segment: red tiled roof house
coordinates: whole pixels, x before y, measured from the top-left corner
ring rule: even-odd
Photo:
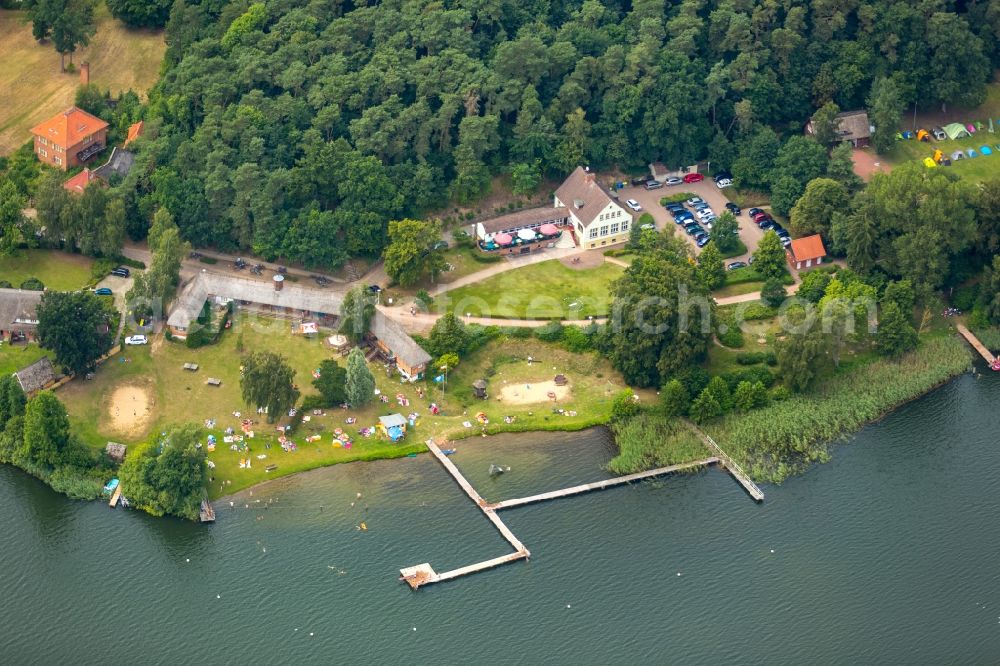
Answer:
[[[789,263],[798,270],[821,264],[826,255],[826,251],[821,238],[818,234],[801,238],[792,240],[791,244],[786,252]]]
[[[64,170],[83,164],[105,149],[108,123],[76,107],[71,107],[65,111],[58,114],[33,128],[31,132],[34,137],[34,150],[40,161]]]
[[[74,194],[82,194],[86,188],[90,183],[98,178],[96,173],[85,167],[82,171],[68,179],[63,184],[64,189]]]

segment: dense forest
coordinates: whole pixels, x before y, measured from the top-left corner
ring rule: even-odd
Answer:
[[[332,269],[356,254],[378,255],[387,243],[387,222],[455,203],[472,203],[489,191],[492,176],[510,172],[518,182],[537,185],[543,176],[559,178],[580,163],[637,171],[653,159],[680,166],[703,158],[741,171],[745,185],[769,185],[761,170],[819,107],[860,108],[873,101],[897,115],[907,105],[977,104],[994,65],[1000,62],[1000,2],[813,0],[639,0],[632,2],[585,0],[395,0],[370,4],[313,0],[246,1],[176,0],[166,22],[167,58],[161,83],[151,92],[138,162],[124,188],[129,219],[148,220],[160,205],[170,209],[184,237],[195,245],[253,249],[257,253]],[[789,209],[809,178],[783,182]]]

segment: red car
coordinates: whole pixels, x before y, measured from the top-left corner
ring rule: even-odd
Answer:
[[[692,174],[687,174],[683,177],[684,183],[693,183],[700,182],[704,180],[704,175],[697,173],[690,173]]]
[[[766,211],[762,211],[753,215],[752,219],[758,223],[763,220],[771,217]]]

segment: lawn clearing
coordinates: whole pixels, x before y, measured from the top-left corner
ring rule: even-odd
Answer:
[[[31,35],[31,25],[23,11],[0,10],[0,59],[5,65],[0,71],[0,154],[8,154],[30,139],[29,130],[38,123],[73,104],[80,78],[77,72],[60,73],[60,58],[50,41],[40,45]],[[115,95],[130,88],[143,95],[156,82],[165,49],[162,31],[130,29],[111,17],[104,3],[100,3],[95,13],[97,30],[88,47],[78,50],[74,55],[74,63],[90,62],[91,82]]]
[[[764,281],[751,281],[727,285],[713,291],[712,295],[717,298],[740,295],[757,292],[763,288]]]
[[[434,306],[437,312],[453,311],[478,316],[527,319],[548,319],[553,318],[576,319],[607,314],[612,299],[609,292],[611,283],[622,275],[624,268],[608,263],[589,269],[576,269],[568,267],[555,259],[505,272],[485,279],[475,284],[464,286],[437,297]]]
[[[29,365],[47,354],[51,359],[52,355],[35,343],[23,344],[19,343],[14,345],[5,343],[0,346],[0,376],[5,376],[13,373]]]
[[[13,256],[0,256],[0,280],[6,280],[16,288],[29,277],[39,278],[47,289],[59,291],[77,290],[89,284],[93,259],[80,255],[51,250],[20,250]]]
[[[295,378],[303,395],[313,394],[312,371],[333,354],[320,341],[292,333],[290,322],[266,318],[238,316],[233,329],[226,331],[218,344],[195,349],[155,336],[149,346],[130,347],[101,365],[92,381],[74,380],[57,390],[69,413],[74,432],[94,449],[103,449],[107,441],[122,441],[136,451],[170,423],[215,421],[205,432],[216,436],[218,445],[207,457],[215,464],[209,496],[216,498],[275,477],[342,462],[404,456],[424,450],[423,442],[430,437],[457,438],[513,430],[575,430],[607,422],[614,396],[625,388],[621,377],[597,354],[574,354],[535,340],[496,340],[467,358],[449,376],[444,390],[432,383],[403,384],[377,364],[371,366],[377,386],[390,402],[375,401],[361,410],[326,409],[324,415],[302,414],[270,424],[242,403],[239,384],[240,357],[253,350],[272,351],[283,354],[297,373]],[[569,394],[525,405],[496,400],[506,385],[517,386],[551,381],[557,373],[567,375]],[[379,415],[419,413],[402,443],[394,444],[377,436],[363,438],[359,429],[374,425]],[[244,439],[250,450],[233,450],[223,441],[226,427],[241,433],[240,421],[252,417],[254,437]],[[293,425],[290,437],[298,449],[287,453],[278,444],[277,425]],[[473,398],[470,384],[480,378],[488,378],[490,399],[483,401]],[[340,427],[353,439],[350,449],[334,445],[334,431]],[[221,378],[222,386],[207,386],[207,377]],[[441,406],[442,414],[430,415],[431,401]],[[489,423],[478,423],[475,414],[483,410]],[[198,371],[183,370],[183,363],[198,363]],[[399,406],[396,395],[401,393],[410,404]],[[642,392],[643,401],[656,399],[652,392]],[[250,468],[240,468],[240,461],[250,459]],[[236,351],[240,334],[245,352]]]

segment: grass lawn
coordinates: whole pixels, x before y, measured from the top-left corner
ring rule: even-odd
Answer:
[[[748,281],[724,286],[712,292],[713,297],[726,297],[739,295],[756,292],[762,289],[764,281]]]
[[[539,319],[557,318],[576,319],[607,314],[611,299],[609,292],[610,284],[625,271],[621,266],[605,263],[595,268],[579,270],[567,267],[557,260],[551,260],[501,273],[477,283],[458,288],[435,299],[434,307],[439,313],[449,309],[478,316]]]
[[[0,376],[5,376],[13,373],[27,366],[36,361],[43,356],[48,355],[51,357],[51,353],[43,349],[38,345],[33,343],[12,345],[5,343],[0,346]]]
[[[6,64],[0,71],[0,143],[0,154],[10,153],[29,139],[28,131],[36,124],[73,104],[79,81],[79,73],[60,73],[59,64],[60,58],[51,43],[39,44],[31,36],[31,25],[23,11],[0,10],[0,60]],[[128,29],[120,21],[114,20],[102,1],[95,14],[97,30],[88,47],[79,49],[74,55],[74,63],[90,62],[91,81],[103,89],[109,89],[113,95],[130,88],[143,95],[156,81],[165,50],[162,31]]]
[[[489,416],[488,433],[510,430],[579,429],[608,421],[613,396],[625,386],[607,361],[592,354],[572,354],[533,339],[495,341],[469,357],[451,374],[443,397],[437,384],[402,384],[379,366],[372,365],[378,388],[392,399],[387,405],[377,401],[360,410],[331,409],[322,416],[309,415],[309,422],[283,417],[278,424],[295,423],[290,438],[299,446],[295,452],[284,452],[277,443],[278,432],[245,406],[240,395],[238,337],[242,331],[244,350],[273,350],[285,356],[297,373],[298,386],[304,395],[312,393],[311,372],[331,352],[318,341],[292,334],[288,323],[270,319],[240,320],[216,345],[194,349],[156,337],[150,346],[129,348],[99,368],[93,381],[74,380],[58,390],[58,397],[66,404],[75,433],[93,447],[101,450],[109,439],[141,447],[168,424],[190,421],[204,425],[205,419],[215,419],[215,426],[206,430],[218,437],[218,447],[207,456],[216,465],[209,489],[212,499],[272,478],[327,465],[356,460],[396,457],[423,451],[426,438],[442,436],[456,438],[481,434],[481,426],[475,423],[475,412],[482,410]],[[540,383],[551,379],[558,372],[569,377],[570,394],[558,404],[575,415],[556,414],[550,402],[514,405],[496,400],[504,382]],[[422,414],[402,444],[393,444],[376,436],[365,438],[358,431],[377,422],[377,416],[397,412]],[[249,453],[231,450],[222,440],[226,427],[240,431],[236,410],[257,421]],[[151,404],[148,419],[129,428],[116,421],[131,408],[130,397],[115,393],[130,388],[149,397]],[[470,384],[480,377],[488,378],[490,401],[479,401],[472,396]],[[352,449],[334,447],[332,432],[341,427],[354,438]],[[429,404],[435,400],[442,408],[442,415],[430,416]],[[394,399],[401,392],[411,401],[409,407],[400,407]],[[217,377],[224,383],[219,388],[205,385],[206,377]],[[185,361],[201,365],[197,373],[181,369]],[[240,458],[252,458],[252,468],[240,469]],[[305,439],[320,434],[321,440],[310,443]],[[503,416],[514,416],[513,424],[504,423]],[[354,425],[345,424],[348,416],[358,419]],[[278,468],[269,474],[264,467],[276,464]],[[418,397],[418,387],[428,392],[424,398]],[[525,358],[530,355],[537,361],[529,366]],[[462,423],[468,420],[475,426],[467,429]],[[652,394],[643,394],[644,401],[653,399]]]
[[[9,282],[16,288],[27,278],[34,277],[39,278],[48,289],[57,290],[76,290],[89,284],[93,259],[79,255],[50,250],[19,250],[14,256],[0,256],[0,278]]]
[[[742,255],[747,253],[748,249],[742,240],[737,240],[737,243],[732,250],[724,251],[719,250],[723,258],[726,259]]]

